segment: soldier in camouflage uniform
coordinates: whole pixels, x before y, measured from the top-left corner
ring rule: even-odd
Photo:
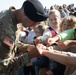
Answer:
[[[0,17],[0,75],[15,75],[14,72],[14,70],[18,68],[23,65],[28,63],[30,59],[29,58],[29,57],[33,57],[35,55],[31,56],[31,51],[27,53],[24,53],[23,55],[16,57],[15,54],[17,50],[18,47],[24,48],[28,48],[26,47],[30,44],[20,44],[20,46],[17,45],[17,41],[15,41],[16,38],[15,33],[16,29],[16,25],[19,23],[23,23],[21,24],[25,27],[29,27],[34,26],[39,22],[47,19],[47,16],[44,12],[42,4],[37,0],[28,0],[24,2],[22,7],[20,7],[22,8],[14,11],[9,10],[3,11],[2,10]],[[32,54],[34,53],[32,50]]]

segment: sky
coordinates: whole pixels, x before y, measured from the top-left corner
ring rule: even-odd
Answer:
[[[22,3],[26,0],[0,0],[0,11],[3,10],[7,9],[11,6],[15,6],[16,9],[19,9],[22,5]],[[74,0],[39,0],[43,5],[43,7],[47,6],[45,7],[50,8],[50,6],[57,4],[58,5],[67,4],[68,5],[74,3],[75,7],[76,5],[76,1]]]

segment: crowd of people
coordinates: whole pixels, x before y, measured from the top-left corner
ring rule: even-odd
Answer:
[[[49,10],[46,10],[46,6],[45,9],[42,4],[37,0],[26,0],[20,9],[17,9],[13,6],[9,7],[9,9],[4,11],[1,11],[0,16],[0,75],[76,75],[76,15],[75,8],[71,7],[70,5],[68,6],[64,4],[65,5],[59,6],[51,6]]]

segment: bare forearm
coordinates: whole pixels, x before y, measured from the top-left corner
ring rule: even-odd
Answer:
[[[76,40],[70,40],[70,42],[69,46],[76,46]]]
[[[56,61],[65,65],[71,65],[76,66],[75,60],[76,62],[76,57],[72,57],[66,54],[65,53],[65,52],[58,51],[54,50],[56,51],[49,51],[45,50],[45,52],[44,50],[42,54],[46,56],[50,59],[52,59]]]
[[[55,41],[59,41],[60,40],[58,36],[55,36],[54,39]]]

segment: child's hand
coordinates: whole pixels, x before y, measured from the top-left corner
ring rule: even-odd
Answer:
[[[35,45],[39,43],[40,43],[40,39],[37,38],[35,39],[34,40]]]
[[[55,40],[52,38],[48,38],[45,42],[46,45],[49,46],[55,43]]]

